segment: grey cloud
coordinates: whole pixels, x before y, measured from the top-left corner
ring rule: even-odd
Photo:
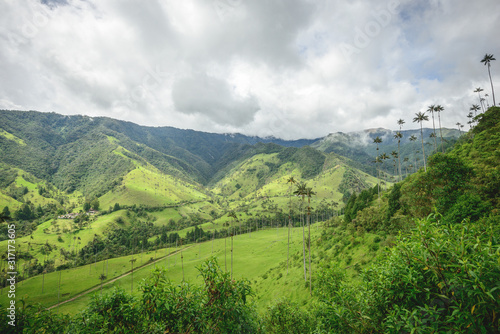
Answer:
[[[179,79],[174,82],[172,89],[172,98],[176,109],[182,113],[204,115],[217,124],[222,124],[236,126],[242,126],[252,121],[256,112],[260,109],[257,100],[254,96],[244,97],[238,97],[231,91],[231,87],[225,81],[200,73]]]
[[[228,63],[233,57],[242,58],[249,62],[257,64],[263,63],[273,68],[302,67],[304,64],[296,44],[296,40],[299,33],[307,28],[313,19],[315,8],[314,4],[302,0],[274,1],[249,1],[217,0],[205,2],[201,0],[196,2],[201,6],[206,5],[206,18],[209,22],[205,25],[203,34],[189,36],[183,35],[183,45],[186,49],[185,56],[197,61],[213,61],[221,63]]]
[[[452,127],[464,118],[471,103],[477,103],[477,95],[471,91],[480,85],[489,93],[489,80],[486,68],[479,61],[485,53],[492,53],[499,59],[500,49],[493,33],[500,30],[500,2],[496,0],[471,1],[463,0],[401,0],[397,10],[367,44],[360,47],[349,65],[340,49],[341,42],[355,45],[358,32],[368,30],[377,20],[374,14],[387,9],[390,3],[399,0],[270,0],[262,1],[240,0],[106,0],[45,0],[15,1],[0,1],[0,12],[5,13],[0,23],[0,94],[0,104],[69,114],[78,113],[118,117],[147,125],[168,125],[197,130],[279,136],[291,139],[302,137],[311,138],[338,131],[344,132],[377,127],[394,128],[396,119],[405,118],[409,129],[414,113],[431,104],[444,104],[443,125]],[[493,81],[497,90],[500,80],[500,64],[492,63]]]

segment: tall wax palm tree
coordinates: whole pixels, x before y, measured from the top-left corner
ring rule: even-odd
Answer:
[[[380,157],[380,161],[382,165],[382,168],[384,168],[383,165],[384,161],[390,158],[389,157],[385,152],[381,154]],[[385,181],[384,184],[386,184]]]
[[[397,122],[397,123],[400,127],[400,132],[402,128],[402,125],[406,122],[402,119],[399,119]]]
[[[416,117],[414,117],[413,122],[417,122],[420,123],[421,129],[421,134],[422,148],[424,164],[424,170],[426,173],[426,165],[425,152],[423,138],[423,121],[427,121],[429,120],[428,116],[421,112],[415,113]]]
[[[458,128],[459,132],[459,136],[461,136],[461,127],[460,129],[461,124],[462,123],[458,122],[456,124]]]
[[[132,258],[132,259],[128,261],[131,262],[131,293],[133,293],[133,275],[134,261],[135,263],[137,259],[136,258]]]
[[[440,135],[440,141],[442,153],[444,153],[443,140],[442,134],[442,130],[440,118],[440,112],[443,111],[444,111],[444,109],[441,105],[437,105],[435,108],[438,114],[439,125]]]
[[[398,131],[394,136],[394,138],[398,140],[398,159],[399,181],[403,180],[402,179],[401,172],[401,163],[399,155],[400,155],[400,142],[402,137],[403,137],[402,133]]]
[[[433,124],[433,129],[434,137],[433,135],[434,141],[434,150],[437,151],[437,147],[435,131],[434,113],[435,110],[436,112],[436,108],[435,105],[432,105],[428,107],[427,112],[431,112]]]
[[[489,95],[487,94],[485,94],[485,98],[487,105],[488,110],[490,106],[489,105],[489,100],[488,99]]]
[[[432,133],[428,136],[431,138],[435,141],[436,139],[436,134],[434,133]],[[431,145],[430,143],[429,145]],[[436,150],[435,152],[437,152]]]
[[[101,286],[100,291],[102,296],[102,292],[103,282],[107,278],[102,272],[99,277],[99,279],[101,282]]]
[[[292,199],[291,201],[292,190],[293,184],[297,183],[292,175],[286,182],[290,184],[289,191],[289,216],[288,233],[288,237],[287,256],[287,273],[288,275],[289,267],[289,256],[290,238],[290,231],[292,223],[291,217],[292,211]]]
[[[308,232],[309,233],[308,240],[308,244],[309,264],[309,280],[310,294],[312,297],[312,278],[311,257],[311,238],[310,217],[311,211],[310,200],[312,196],[316,194],[312,189],[313,188],[306,188],[306,195],[308,198],[307,218]]]
[[[43,295],[44,287],[44,276],[47,271],[46,270],[45,268],[42,272],[42,287],[41,292]]]
[[[393,150],[390,154],[391,154],[393,158],[394,171],[395,177],[397,174],[397,168],[396,164],[397,158],[399,161],[399,157],[398,152],[397,152]]]
[[[415,142],[417,139],[418,138],[414,135],[411,135],[409,139],[411,142]],[[418,167],[416,157],[415,155],[415,171]],[[416,153],[418,153],[417,151]]]
[[[306,191],[307,189],[307,184],[303,182],[301,182],[295,186],[297,186],[297,188],[294,193],[294,194],[298,196],[302,196],[301,210],[302,208],[303,210],[304,199],[307,193]],[[306,269],[306,265],[305,246],[305,228],[303,223],[302,222],[303,234],[303,256],[304,274],[304,278],[307,283]],[[301,212],[301,220],[303,220],[302,215],[302,209]]]
[[[467,116],[469,119],[470,120],[466,123],[470,125],[470,129],[472,129],[472,124],[474,123],[473,118],[474,120],[474,116],[471,111]]]
[[[487,65],[488,71],[492,92],[493,102],[493,106],[496,106],[494,90],[491,76],[490,67],[490,62],[496,60],[493,56],[493,54],[486,54],[482,60],[481,61],[486,67]]]
[[[234,228],[232,224],[231,241],[231,276],[230,276],[232,280],[233,272],[233,242]],[[230,217],[234,219],[234,221],[238,222],[239,221],[237,216],[235,212],[233,211],[231,211],[228,215],[228,217]]]
[[[478,115],[477,114],[477,112],[480,108],[479,105],[477,105],[473,104],[471,108],[468,110],[473,111],[474,111],[474,116]]]
[[[376,151],[377,149],[377,157],[375,161],[377,167],[377,164],[378,163],[380,162],[378,158],[379,144],[382,143],[382,139],[378,136],[372,141],[377,145]],[[380,200],[380,172],[378,166],[377,168],[378,180],[378,197]]]
[[[481,97],[480,92],[484,90],[483,89],[479,87],[475,89],[474,92],[477,92],[479,97],[479,101],[483,112],[484,114],[484,109],[483,105],[481,101]]]
[[[400,146],[400,141],[403,136],[401,132],[402,131],[402,127],[405,122],[403,119],[400,119],[396,122],[398,123],[401,136],[401,138],[398,138],[398,154],[400,153],[399,144]],[[400,180],[401,178],[401,163],[399,160],[399,168]]]

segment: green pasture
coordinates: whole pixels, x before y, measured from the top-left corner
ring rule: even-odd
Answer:
[[[22,204],[23,203],[19,202],[11,197],[6,195],[1,192],[0,193],[0,207],[3,211],[3,207],[8,206],[10,211],[12,212],[15,210],[19,209],[19,206],[20,208]]]
[[[155,256],[155,251],[147,253],[137,254],[97,262],[92,264],[60,271],[57,271],[29,278],[17,284],[16,291],[16,300],[20,301],[22,297],[28,304],[39,303],[47,307],[55,304],[59,301],[63,301],[71,298],[96,286],[100,286],[101,282],[99,278],[102,273],[108,278],[102,282],[105,283],[131,270],[131,259],[135,257],[134,267],[139,267],[146,264],[151,258]],[[166,255],[175,250],[170,248],[166,248],[156,251],[156,258]],[[6,293],[2,291],[2,295],[0,295],[0,305],[7,305],[8,300]]]
[[[18,300],[25,297],[28,303],[41,303],[48,307],[54,305],[59,301],[64,301],[92,288],[100,286],[99,276],[104,273],[107,277],[103,284],[131,270],[130,259],[135,258],[133,278],[134,294],[138,294],[138,287],[142,279],[146,278],[151,272],[153,265],[147,265],[151,259],[162,259],[154,265],[168,270],[168,277],[174,282],[182,281],[182,261],[184,266],[184,279],[189,282],[201,284],[196,267],[211,256],[215,256],[223,270],[230,271],[231,255],[230,249],[231,238],[213,240],[189,246],[181,253],[166,256],[176,249],[161,249],[151,252],[101,261],[93,264],[38,276],[30,278],[18,284],[17,289]],[[255,292],[254,300],[260,309],[265,308],[267,304],[278,298],[287,297],[302,304],[307,303],[309,299],[303,276],[302,259],[302,228],[293,228],[291,235],[290,254],[296,254],[296,260],[292,259],[288,275],[286,273],[287,244],[288,234],[287,228],[268,228],[260,231],[235,236],[233,240],[233,276],[238,279],[249,279]],[[99,288],[98,290],[59,307],[59,312],[76,313],[89,302],[92,293],[101,293]],[[129,274],[102,288],[105,293],[115,286],[121,286],[130,292],[132,285],[132,278]],[[319,234],[319,225],[312,225],[313,241]],[[2,305],[8,302],[4,293],[0,298]],[[59,278],[62,282],[59,288]]]
[[[105,208],[112,206],[116,203],[123,205],[144,204],[151,206],[169,205],[187,201],[198,201],[206,199],[206,195],[201,192],[193,185],[166,174],[163,174],[155,168],[151,166],[137,166],[123,178],[122,185],[100,197],[101,207]]]
[[[0,129],[0,135],[4,137],[9,140],[13,141],[22,146],[26,146],[26,145],[25,141],[15,135],[8,132],[3,129]]]
[[[79,249],[93,240],[95,234],[99,235],[103,235],[116,218],[121,217],[126,221],[125,210],[120,210],[107,215],[94,217],[90,217],[90,223],[79,230],[73,220],[69,219],[51,219],[37,226],[36,230],[30,235],[16,238],[16,243],[18,251],[26,252],[29,245],[31,254],[39,261],[43,262],[46,259],[55,259],[55,266],[62,264],[59,249],[63,248],[70,251]],[[44,256],[42,249],[47,242],[55,249],[49,254]],[[7,240],[0,241],[0,250],[7,250]],[[20,260],[17,265],[22,266],[25,262]]]

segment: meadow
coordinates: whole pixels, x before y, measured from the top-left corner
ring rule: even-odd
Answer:
[[[211,240],[202,243],[185,245],[181,248],[165,248],[106,260],[75,268],[53,272],[29,278],[17,284],[17,301],[23,300],[29,304],[39,303],[60,313],[76,314],[88,304],[93,294],[101,294],[101,274],[107,277],[103,279],[102,293],[108,293],[116,287],[121,287],[136,296],[140,295],[139,287],[143,279],[149,276],[155,267],[166,270],[168,278],[173,282],[180,282],[184,280],[189,283],[201,285],[202,281],[196,269],[210,257],[215,257],[223,270],[231,272],[231,238]],[[267,227],[258,231],[234,236],[233,243],[233,278],[238,279],[245,279],[250,282],[255,295],[251,300],[262,313],[268,306],[282,299],[287,299],[305,307],[314,301],[309,297],[309,283],[304,280],[304,274],[302,252],[302,227],[291,228],[290,263],[287,271],[287,251],[288,227],[271,228]],[[368,233],[362,236],[352,236],[348,242],[338,242],[338,247],[319,245],[318,241],[325,230],[322,223],[311,225],[312,243],[312,267],[313,273],[320,264],[333,256],[352,278],[356,279],[359,266],[364,265],[376,256],[377,252],[369,248],[376,236]],[[8,301],[6,293],[0,294],[0,303],[3,307]],[[62,303],[82,294],[83,295],[70,302]],[[134,259],[133,280],[132,284],[132,259]],[[323,250],[315,249],[320,246]]]

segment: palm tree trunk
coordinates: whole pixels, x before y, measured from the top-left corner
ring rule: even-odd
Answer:
[[[180,244],[179,242],[180,250],[181,266],[182,274],[183,278],[182,281],[184,282],[185,277],[184,276],[183,258],[182,245],[182,239],[180,239]]]
[[[378,193],[379,207],[380,205],[380,171],[378,167],[377,168],[377,181],[378,179],[377,187]],[[376,164],[378,164],[378,161],[376,161]]]
[[[302,219],[303,235],[303,256],[304,274],[304,278],[307,283],[306,265],[306,261],[305,246],[305,229],[304,218],[304,214],[302,214],[301,221]],[[302,202],[302,206],[303,208],[304,197],[303,195]]]
[[[234,227],[233,230],[231,234],[231,274],[230,276],[232,281],[233,273],[233,243]]]
[[[488,70],[490,81],[491,86],[492,90],[493,104],[493,106],[496,106],[495,97],[493,85],[490,71],[490,65],[488,62]]]
[[[291,220],[291,216],[289,216],[288,233],[288,238],[287,255],[287,276],[289,272],[289,258],[290,242],[290,236]]]
[[[440,141],[442,153],[444,153],[443,141],[442,132],[441,124],[440,119],[440,112],[438,112],[439,126],[440,131],[440,135],[441,143]]]
[[[58,311],[59,309],[60,293],[61,280],[62,270],[60,270],[59,273],[58,291]],[[101,286],[101,295],[102,293],[102,284]]]
[[[310,296],[312,296],[312,278],[311,259],[311,237],[310,220],[310,216],[309,207],[308,209],[308,213],[307,220],[309,236],[308,237],[308,244],[309,262],[309,280]]]
[[[402,180],[401,163],[400,158],[400,140],[398,140],[398,157],[399,179],[400,183]]]
[[[480,101],[481,108],[483,113],[485,112],[483,104],[481,100],[480,91],[478,91],[479,103]]]
[[[132,263],[131,278],[131,293],[133,293],[133,261]]]
[[[425,152],[423,138],[423,132],[422,123],[420,123],[421,125],[421,138],[423,154],[424,166],[424,170],[426,173],[426,165]]]
[[[435,126],[434,113],[432,112],[433,128],[434,138],[433,136],[434,142],[434,151],[437,151],[437,145],[435,133]]]

